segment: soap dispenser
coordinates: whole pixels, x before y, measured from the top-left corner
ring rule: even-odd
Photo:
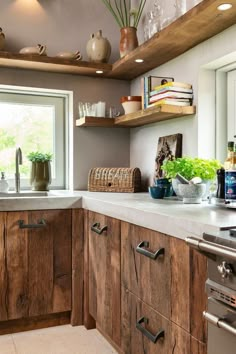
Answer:
[[[0,187],[0,193],[8,193],[9,187],[9,185],[6,179],[5,178],[5,172],[1,172]]]

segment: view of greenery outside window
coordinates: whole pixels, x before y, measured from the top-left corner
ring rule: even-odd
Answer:
[[[23,163],[20,167],[21,185],[24,188],[30,188],[29,182],[31,162],[26,158],[30,152],[37,151],[44,153],[50,153],[54,156],[51,164],[52,170],[52,179],[57,188],[63,188],[64,180],[62,176],[64,173],[64,153],[65,149],[64,144],[64,120],[62,116],[64,116],[64,103],[62,97],[54,97],[20,94],[0,93],[0,171],[6,172],[6,177],[10,182],[11,188],[14,188],[15,165],[15,156],[16,148],[20,147],[23,155]]]

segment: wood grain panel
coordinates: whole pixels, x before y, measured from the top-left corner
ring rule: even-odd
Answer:
[[[75,326],[76,325],[83,325],[83,303],[84,281],[84,216],[83,209],[73,209],[72,212],[72,303],[71,324]]]
[[[206,343],[207,341],[207,321],[203,317],[202,313],[207,307],[207,296],[205,290],[205,284],[207,277],[207,257],[192,249],[190,251],[190,284],[190,316],[191,332],[192,336],[196,338],[200,341]]]
[[[182,240],[169,236],[170,240],[171,264],[171,320],[189,332],[190,332],[190,272],[189,248],[188,247],[183,240]]]
[[[6,241],[6,216],[7,214],[1,211],[0,216],[0,321],[4,321],[7,320],[8,316],[8,312],[7,293],[8,285],[7,266],[7,260],[6,255],[7,251],[6,246],[7,248]]]
[[[145,302],[164,315],[168,318],[170,318],[171,312],[171,300],[170,296],[171,292],[171,256],[169,248],[169,237],[163,234],[125,222],[121,222],[121,244],[122,279],[122,285],[127,288]],[[149,241],[149,251],[154,252],[163,247],[166,253],[154,260],[136,252],[136,247],[143,241]]]
[[[89,309],[90,313],[96,320],[100,328],[111,337],[116,344],[120,344],[120,221],[116,219],[110,218],[97,213],[89,212],[89,223],[90,227],[89,232]],[[100,223],[101,228],[105,225],[107,225],[107,230],[100,235],[91,230],[91,226],[95,223]]]
[[[157,312],[138,299],[138,298],[122,287],[122,348],[125,354],[169,354],[173,353],[178,354],[196,354],[191,352],[190,351],[190,335],[185,331],[163,317]],[[163,329],[165,333],[164,338],[159,340],[154,344],[136,328],[136,322],[143,316],[148,319],[148,324],[146,328],[153,334],[156,334],[159,330]]]
[[[207,344],[205,343],[203,343],[197,340],[191,336],[191,349],[190,353],[193,354],[207,354]]]
[[[7,262],[7,297],[8,319],[16,319],[28,316],[29,302],[28,267],[28,231],[25,229],[19,229],[18,221],[23,219],[25,223],[28,223],[28,212],[17,212],[7,212],[6,232]]]

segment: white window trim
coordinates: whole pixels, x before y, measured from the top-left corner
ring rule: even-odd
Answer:
[[[65,127],[64,125],[65,133],[65,168],[65,189],[73,190],[73,91],[62,90],[58,90],[39,88],[21,86],[1,85],[0,83],[0,93],[26,94],[33,95],[62,97],[64,99],[65,107]]]

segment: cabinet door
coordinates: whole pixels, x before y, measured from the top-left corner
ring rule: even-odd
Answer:
[[[89,244],[89,311],[96,321],[96,325],[102,332],[110,337],[116,344],[120,345],[120,221],[97,213],[89,212],[88,224]],[[100,231],[105,227],[104,232]]]
[[[15,319],[25,317],[35,316],[67,311],[71,310],[71,210],[41,210],[43,211],[21,212],[11,212],[7,213],[6,226],[6,257],[7,289],[6,298],[8,319]],[[22,220],[23,224],[20,228],[19,220]],[[44,220],[45,224],[38,225]]]
[[[122,287],[122,349],[125,354],[169,354],[173,353],[178,354],[197,354],[190,351],[190,335],[184,330],[162,316],[156,311],[138,299],[135,295],[131,294],[128,290]]]
[[[171,259],[169,241],[169,237],[158,232],[124,222],[121,223],[121,235],[122,285],[128,289],[142,300],[168,318],[171,316]],[[154,260],[152,255],[159,251],[159,253]]]

